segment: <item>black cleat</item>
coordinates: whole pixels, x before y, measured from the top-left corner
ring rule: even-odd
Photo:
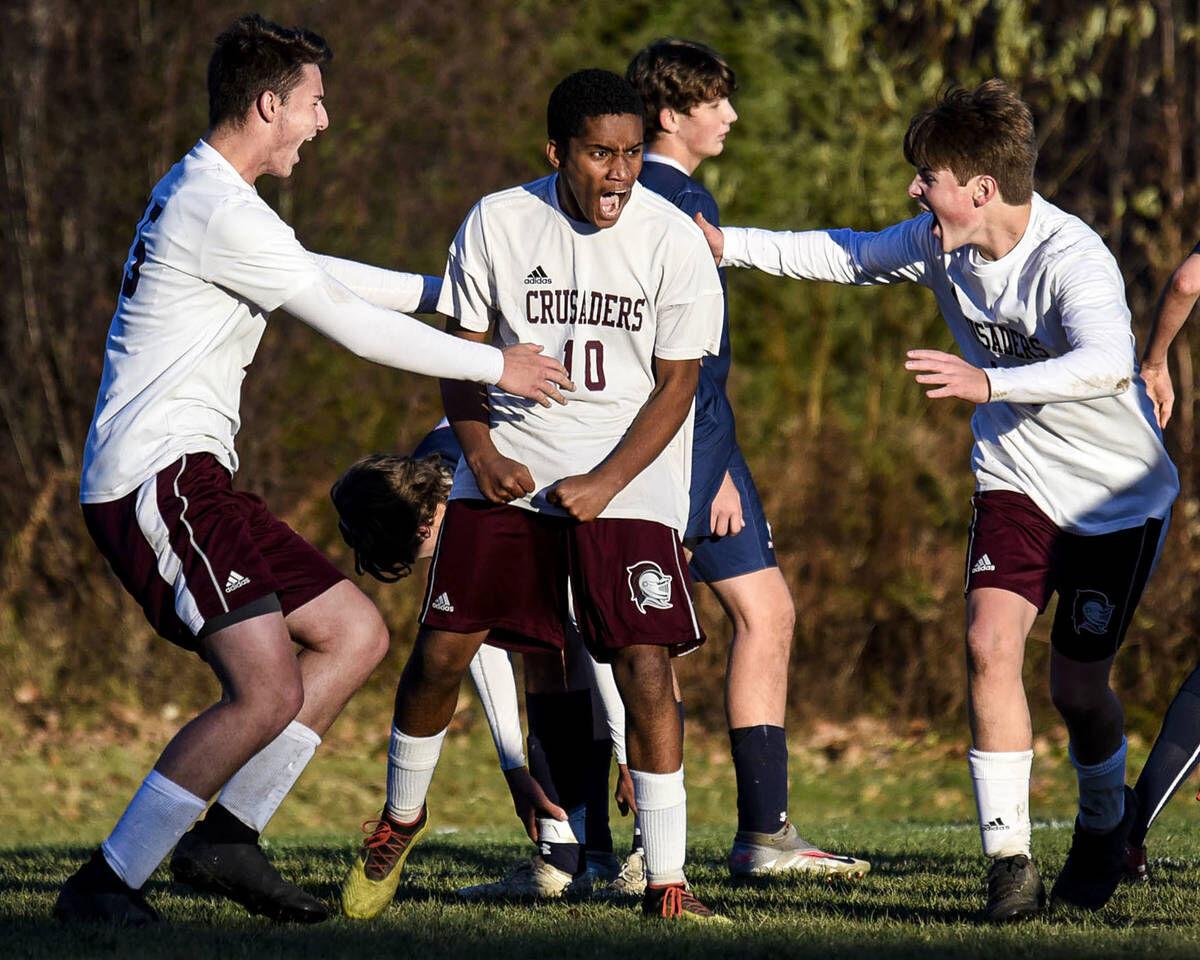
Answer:
[[[999,923],[1021,920],[1034,916],[1045,907],[1046,899],[1045,889],[1035,865],[1029,857],[1022,854],[994,859],[987,873],[988,898],[983,917],[986,921]]]
[[[214,842],[194,827],[180,840],[171,859],[170,868],[174,879],[202,892],[227,898],[241,905],[251,913],[279,922],[317,923],[328,919],[329,911],[324,904],[297,886],[284,880],[256,843],[240,842]]]
[[[1082,829],[1077,819],[1072,844],[1064,865],[1054,885],[1051,896],[1052,902],[1096,911],[1106,904],[1115,891],[1125,872],[1127,842],[1137,813],[1138,801],[1133,791],[1126,786],[1124,815],[1116,827],[1106,833],[1098,834]]]
[[[160,915],[145,899],[141,892],[126,885],[108,864],[100,850],[96,850],[88,861],[67,879],[60,891],[53,909],[53,915],[56,920],[69,923],[105,923],[119,926],[140,927],[160,921]]]
[[[1148,883],[1150,879],[1146,847],[1127,844],[1125,850],[1125,861],[1123,867],[1124,874],[1123,879],[1128,882],[1135,883]]]

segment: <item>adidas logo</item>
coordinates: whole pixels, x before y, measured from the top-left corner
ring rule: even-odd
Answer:
[[[224,588],[224,592],[228,594],[250,583],[250,579],[240,574],[231,569]]]
[[[986,832],[987,831],[1006,830],[1010,829],[1010,826],[1004,823],[1001,817],[998,817],[993,820],[985,824],[981,825],[981,829]]]
[[[525,285],[548,285],[553,282],[542,266],[538,265],[527,275],[524,281]]]
[[[442,592],[431,604],[432,608],[441,612],[451,613],[454,612],[454,607],[451,603],[446,592]]]
[[[971,571],[972,574],[995,571],[996,567],[990,560],[989,556],[985,552],[977,561]]]

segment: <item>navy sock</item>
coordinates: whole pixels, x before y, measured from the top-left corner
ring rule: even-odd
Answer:
[[[611,740],[606,739],[591,741],[587,776],[586,848],[590,852],[612,853],[613,846],[609,820],[610,805],[609,794],[611,763]]]
[[[731,749],[735,770],[737,790],[738,832],[774,833],[782,828],[786,820],[788,796],[787,749],[785,731],[780,726],[759,725],[730,730]]]
[[[1156,815],[1200,762],[1200,666],[1186,679],[1167,710],[1162,727],[1135,786],[1139,804],[1138,815],[1129,839],[1130,844],[1144,847],[1146,835]]]
[[[570,813],[585,808],[587,793],[587,751],[579,747],[591,741],[591,700],[589,691],[572,691],[564,693],[548,693],[528,694],[526,698],[529,730],[528,747],[530,772],[551,800]],[[583,868],[583,843],[551,843],[543,841],[540,845],[543,858],[552,865],[574,875]]]

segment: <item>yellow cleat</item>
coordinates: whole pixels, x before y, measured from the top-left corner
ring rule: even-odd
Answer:
[[[340,900],[343,914],[351,919],[371,919],[379,915],[393,899],[397,890],[405,861],[412,847],[424,834],[428,827],[427,807],[423,807],[420,816],[414,823],[404,824],[393,818],[385,809],[380,819],[363,823],[363,830],[368,834],[355,861],[342,884]]]

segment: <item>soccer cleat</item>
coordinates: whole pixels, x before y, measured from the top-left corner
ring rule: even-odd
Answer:
[[[686,883],[661,885],[647,885],[642,902],[642,911],[645,916],[664,919],[719,924],[732,924],[728,918],[718,915],[696,898]]]
[[[591,851],[585,853],[585,868],[581,873],[574,877],[566,893],[571,896],[587,897],[604,889],[619,875],[621,865],[615,856],[610,852]]]
[[[729,870],[734,877],[739,879],[758,878],[789,873],[806,873],[831,879],[835,877],[862,877],[870,871],[870,862],[852,857],[829,853],[814,846],[803,838],[789,820],[780,830],[774,833],[738,832],[728,859]]]
[[[356,859],[343,882],[341,892],[341,905],[344,915],[353,919],[372,919],[384,910],[393,898],[398,887],[404,864],[412,847],[424,834],[428,827],[427,807],[423,807],[418,820],[411,824],[403,824],[391,817],[385,809],[380,819],[363,823],[363,830],[368,834]]]
[[[1045,889],[1035,865],[1028,856],[1021,854],[994,859],[987,873],[987,884],[988,896],[983,918],[990,922],[1006,922],[1024,919],[1033,916],[1044,908],[1046,900]]]
[[[498,881],[462,887],[457,890],[457,896],[467,900],[535,900],[560,898],[572,888],[573,879],[572,875],[548,863],[540,856],[535,855],[514,865],[506,875]]]
[[[1125,871],[1127,842],[1137,813],[1138,801],[1133,791],[1126,786],[1124,815],[1119,823],[1111,830],[1104,833],[1095,833],[1082,829],[1077,818],[1072,844],[1065,863],[1054,885],[1051,895],[1052,903],[1068,905],[1090,910],[1098,910],[1106,904],[1115,891]]]
[[[1123,876],[1126,881],[1137,883],[1148,883],[1150,879],[1148,868],[1146,847],[1127,844],[1125,850],[1125,860],[1123,868]]]
[[[141,891],[129,888],[111,868],[100,850],[96,850],[88,861],[67,879],[60,891],[53,909],[53,915],[56,920],[69,923],[105,923],[118,926],[139,927],[158,922],[160,917],[156,910],[146,901]]]
[[[635,850],[621,866],[616,876],[609,883],[597,890],[595,895],[600,899],[614,900],[638,898],[644,895],[647,883],[644,854]]]
[[[170,869],[174,879],[200,892],[226,898],[239,904],[252,914],[262,916],[277,922],[318,923],[328,919],[329,910],[326,905],[297,886],[285,880],[255,842],[223,842],[210,839],[199,823],[179,841],[170,862]]]

